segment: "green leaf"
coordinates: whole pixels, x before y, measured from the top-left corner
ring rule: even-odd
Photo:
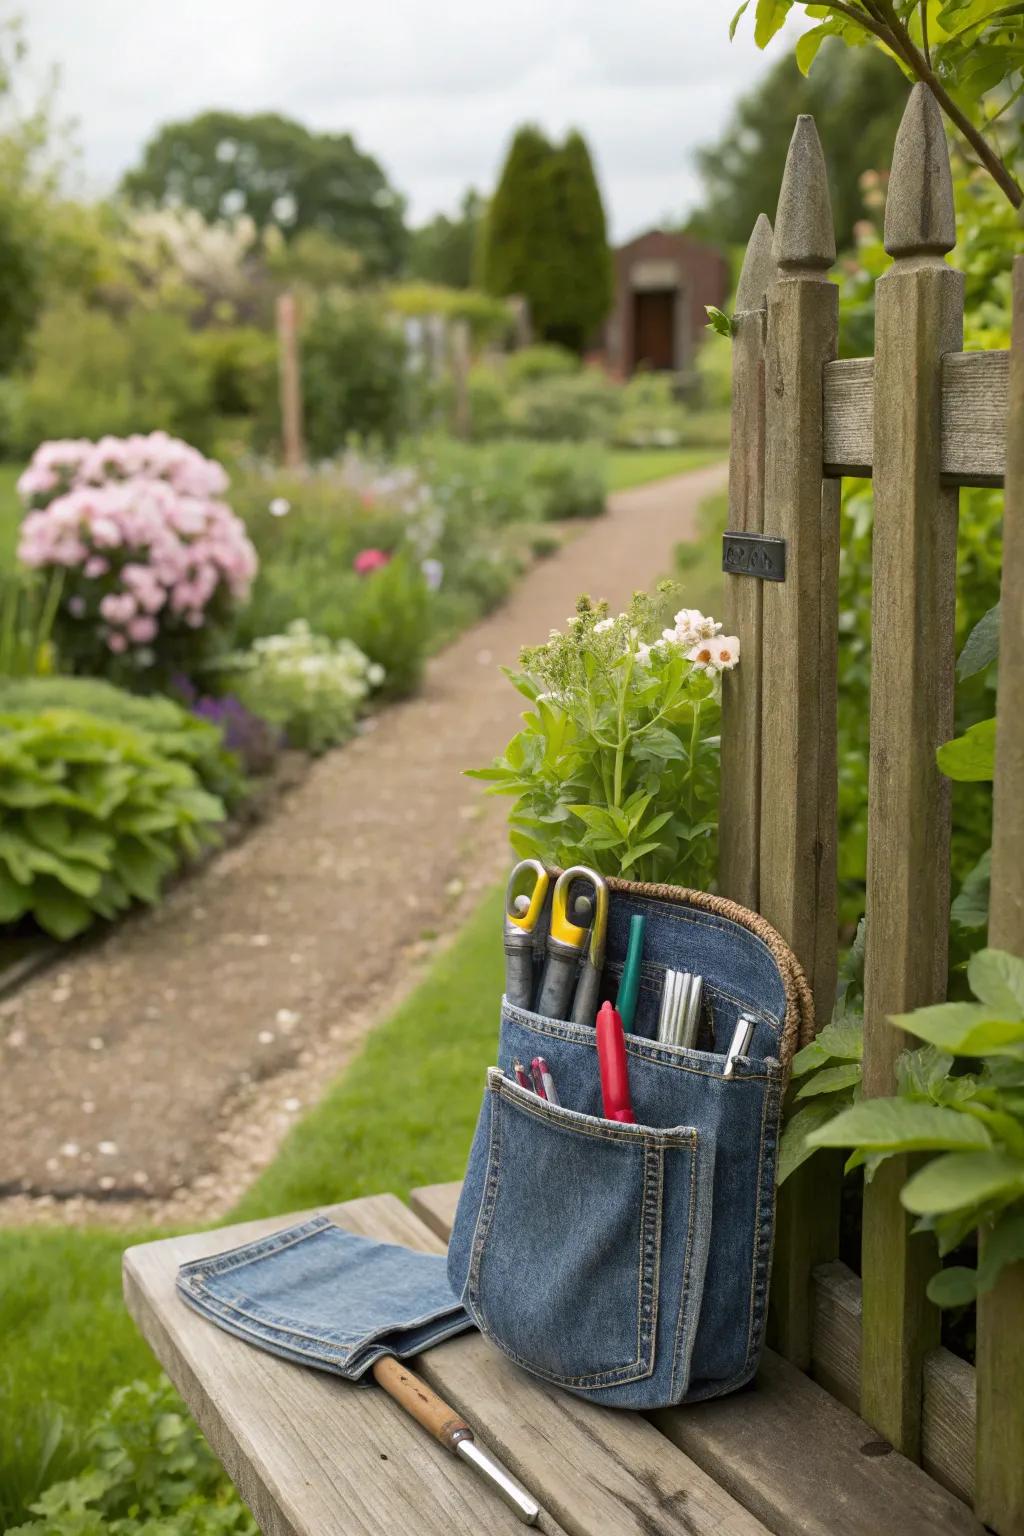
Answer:
[[[792,0],[757,0],[755,19],[755,44],[760,49],[764,49],[774,36],[782,27],[791,8]]]
[[[996,723],[993,717],[972,726],[965,734],[944,744],[937,749],[936,758],[940,771],[955,782],[977,782],[993,779]]]
[[[930,1045],[903,1052],[896,1062],[897,1087],[902,1096],[912,1098],[917,1097],[935,1102],[941,1089],[947,1082],[954,1058]]]
[[[961,681],[971,677],[986,669],[999,655],[1000,605],[998,601],[977,623],[968,636],[957,663],[957,675]]]
[[[960,1266],[953,1266],[941,1270],[930,1279],[926,1292],[929,1300],[935,1305],[941,1308],[966,1305],[975,1300],[977,1294],[978,1270]]]
[[[29,910],[31,903],[31,886],[18,883],[0,863],[0,924],[13,923],[19,919]]]
[[[860,1063],[849,1063],[838,1067],[823,1069],[807,1080],[801,1087],[796,1096],[799,1100],[817,1095],[834,1093],[861,1082],[862,1070]]]
[[[993,1016],[993,1009],[982,1004],[946,1003],[916,1010],[912,1013],[891,1016],[889,1022],[955,1056],[975,1056],[989,1054],[1020,1055],[1024,1050],[1024,1025],[1018,1020],[1010,1021]]]
[[[1024,1019],[1024,960],[1002,950],[986,948],[973,955],[969,961],[967,976],[972,992],[981,1002],[998,1011],[1005,1019]]]
[[[734,39],[735,33],[740,20],[749,6],[750,0],[742,0],[742,2],[731,19],[729,27],[729,38],[731,42]]]
[[[802,74],[806,77],[825,38],[836,33],[840,27],[833,21],[826,21],[804,33],[798,38],[795,49],[796,62]]]
[[[833,1109],[829,1103],[810,1103],[798,1109],[787,1118],[780,1141],[776,1177],[777,1184],[781,1185],[817,1149],[809,1140],[812,1133],[824,1125],[832,1117]]]
[[[708,317],[708,323],[706,328],[728,339],[732,338],[735,333],[735,323],[733,319],[718,307],[711,305],[705,305],[705,311]]]
[[[41,926],[55,938],[66,941],[84,931],[92,922],[93,914],[87,902],[52,879],[44,877],[34,884],[32,890],[32,907],[34,915]]]
[[[1024,1195],[1024,1158],[1002,1151],[948,1152],[932,1160],[911,1177],[901,1191],[901,1204],[914,1214],[936,1214],[959,1211],[998,1199],[1014,1198]]]
[[[978,1272],[978,1292],[985,1293],[993,1288],[1003,1267],[1009,1264],[1024,1260],[1024,1211],[1012,1210],[1003,1214],[991,1229],[983,1234]]]
[[[659,840],[652,840],[633,847],[622,860],[620,866],[623,873],[627,871],[640,859],[653,852],[657,851],[662,845]]]
[[[849,1016],[832,1020],[812,1041],[795,1054],[792,1065],[792,1075],[800,1076],[821,1066],[830,1059],[849,1061],[859,1061],[863,1054],[863,1024],[859,1016]]]
[[[904,1151],[939,1149],[988,1148],[992,1145],[989,1133],[981,1123],[951,1108],[907,1101],[896,1098],[876,1098],[863,1101],[843,1111],[812,1136],[814,1146],[855,1147],[863,1150],[888,1153]]]
[[[991,871],[991,848],[988,848],[971,871],[965,877],[958,894],[951,906],[951,919],[961,927],[968,930],[987,927],[989,915]]]

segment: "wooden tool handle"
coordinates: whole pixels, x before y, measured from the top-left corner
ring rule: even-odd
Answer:
[[[419,1377],[394,1357],[382,1357],[372,1366],[372,1373],[378,1384],[426,1429],[439,1442],[454,1453],[458,1440],[471,1432],[464,1420],[448,1405]]]

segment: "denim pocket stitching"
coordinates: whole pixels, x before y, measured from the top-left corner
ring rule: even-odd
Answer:
[[[495,1094],[485,1189],[476,1226],[465,1305],[482,1333],[511,1360],[535,1376],[560,1386],[587,1389],[625,1385],[652,1376],[656,1366],[655,1349],[660,1280],[661,1232],[665,1146],[689,1147],[692,1167],[696,1132],[690,1129],[671,1142],[645,1135],[626,1138],[589,1131],[576,1123],[576,1111],[571,1125],[548,1114],[538,1115],[532,1106],[521,1103],[513,1092],[515,1086],[494,1068],[488,1071],[488,1089]],[[501,1130],[497,1127],[502,1111],[510,1103],[559,1130],[595,1135],[597,1139],[632,1140],[643,1152],[644,1183],[641,1199],[641,1223],[638,1241],[637,1359],[608,1370],[573,1376],[549,1372],[520,1356],[496,1334],[485,1316],[480,1291],[480,1267],[496,1203],[499,1178]],[[609,1131],[629,1129],[609,1123]],[[656,1177],[656,1189],[652,1192],[652,1172]],[[645,1311],[650,1311],[645,1334]],[[653,1222],[653,1237],[647,1232]],[[648,1247],[651,1255],[648,1275]]]
[[[194,1260],[182,1265],[181,1272],[188,1277],[195,1275],[221,1275],[246,1266],[268,1256],[285,1250],[336,1225],[328,1216],[320,1215],[294,1228],[283,1228],[278,1232],[243,1246],[228,1253],[207,1259]]]
[[[500,1069],[490,1068],[487,1088],[514,1106],[517,1111],[528,1114],[563,1132],[590,1136],[594,1139],[665,1148],[693,1146],[697,1133],[694,1127],[655,1127],[602,1120],[562,1105],[554,1105],[538,1097],[501,1074]]]
[[[593,1049],[595,1031],[591,1028],[564,1021],[549,1020],[521,1009],[503,999],[502,1009],[504,1019],[534,1033],[587,1049]],[[626,1035],[626,1051],[641,1060],[698,1076],[721,1079],[723,1072],[705,1070],[683,1056],[716,1056],[724,1062],[724,1056],[720,1053],[669,1051],[645,1037]],[[778,1076],[782,1068],[777,1064],[771,1071],[757,1073],[740,1070],[736,1079],[746,1081],[774,1081]],[[759,1058],[759,1064],[766,1065],[775,1058]]]
[[[674,1340],[671,1385],[672,1400],[677,1403],[686,1389],[686,1382],[679,1383],[680,1368],[683,1363],[681,1356],[686,1353],[685,1376],[688,1381],[690,1361],[696,1334],[691,1330],[686,1348],[686,1326],[691,1302],[690,1281],[693,1252],[693,1233],[696,1209],[698,1158],[702,1155],[699,1147],[695,1144],[690,1158],[690,1187],[684,1268],[681,1290],[679,1312]]]
[[[744,1369],[748,1371],[760,1352],[771,1262],[776,1200],[773,1159],[769,1189],[771,1211],[766,1232],[762,1204],[765,1191],[765,1150],[770,1125],[777,1142],[781,1103],[781,1097],[770,1088],[765,1092],[762,1119],[762,1132],[759,1153],[757,1195],[752,1256],[751,1299],[747,1357]],[[760,1293],[758,1286],[759,1272],[764,1272],[764,1283]],[[769,1105],[772,1113],[769,1123]]]

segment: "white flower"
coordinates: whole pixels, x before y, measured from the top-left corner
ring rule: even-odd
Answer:
[[[647,666],[651,665],[652,654],[654,647],[642,642],[637,645],[635,654],[637,662],[642,666]]]
[[[291,509],[291,504],[285,497],[275,497],[269,504],[268,510],[272,516],[280,518],[287,515]]]
[[[613,629],[617,621],[613,618],[609,617],[597,622],[594,626],[593,633],[596,634],[603,633]]]
[[[687,652],[687,659],[691,661],[697,671],[713,677],[725,670],[731,670],[739,661],[739,641],[737,637],[729,636],[718,636],[701,640]]]
[[[675,616],[674,638],[686,649],[691,648],[703,640],[709,640],[721,632],[722,625],[713,619],[704,615],[697,609],[682,609]],[[664,634],[665,638],[673,637],[673,631],[666,630]]]
[[[444,572],[444,565],[439,559],[427,557],[421,561],[420,569],[429,590],[434,591],[439,590],[442,584]]]

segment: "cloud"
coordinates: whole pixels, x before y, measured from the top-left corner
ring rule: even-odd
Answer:
[[[411,217],[417,221],[454,207],[466,186],[492,187],[514,127],[531,119],[557,135],[577,125],[591,144],[617,240],[692,204],[699,194],[691,152],[721,129],[736,98],[767,66],[746,29],[731,46],[726,35],[732,0],[632,0],[628,7],[605,0],[509,0],[482,6],[479,0],[289,0],[167,0],[160,5],[129,0],[33,0],[26,20],[35,65],[60,64],[62,75],[61,105],[78,119],[87,192],[109,191],[160,124],[210,108],[281,111],[321,130],[352,131],[409,199]]]

